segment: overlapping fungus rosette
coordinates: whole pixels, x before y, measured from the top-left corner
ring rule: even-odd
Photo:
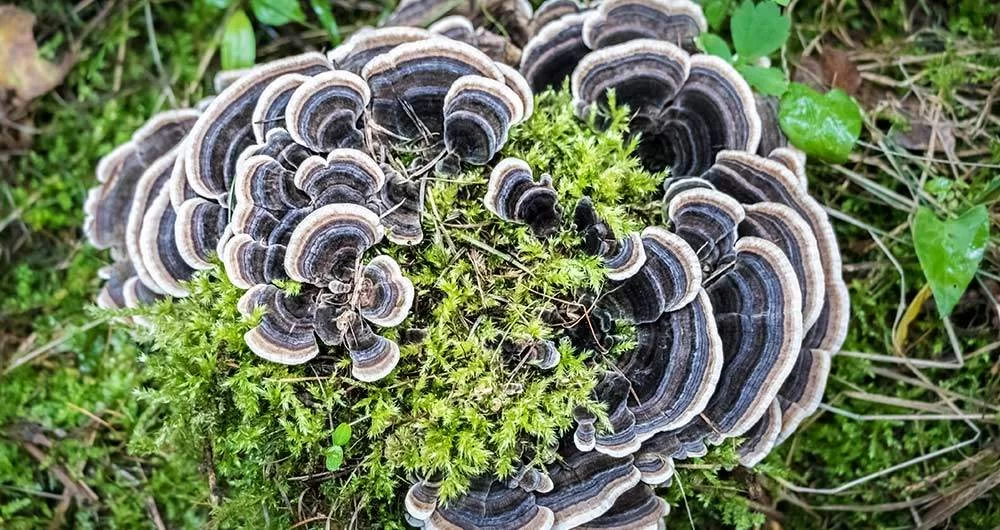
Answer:
[[[567,402],[565,428],[545,456],[527,450],[517,463],[472,477],[461,491],[442,496],[442,468],[414,478],[403,503],[410,523],[428,528],[648,528],[658,526],[669,508],[654,489],[670,482],[676,460],[705,454],[710,445],[738,437],[741,463],[752,467],[819,406],[830,362],[845,337],[848,302],[832,227],[823,209],[807,192],[804,159],[777,129],[774,101],[756,95],[734,69],[722,60],[695,52],[694,41],[706,25],[700,7],[686,0],[611,0],[589,7],[567,0],[548,0],[536,10],[521,2],[405,0],[380,28],[362,30],[327,55],[311,53],[276,61],[224,79],[218,95],[197,110],[161,114],[102,162],[87,206],[89,238],[116,257],[99,300],[106,307],[136,306],[166,296],[186,296],[184,281],[218,255],[231,282],[246,291],[237,308],[248,316],[264,306],[263,318],[244,337],[249,348],[263,359],[286,364],[304,363],[325,351],[347,351],[355,379],[371,383],[387,376],[401,359],[400,345],[379,330],[407,325],[407,315],[422,302],[406,265],[385,245],[424,246],[425,195],[436,179],[463,178],[481,193],[475,200],[491,217],[451,223],[478,236],[519,224],[537,241],[574,241],[575,251],[604,264],[600,284],[572,291],[545,312],[546,338],[500,338],[497,345],[515,372],[525,365],[545,373],[561,366],[560,347],[608,353],[624,328],[635,333],[621,356],[593,354],[592,408]],[[632,204],[559,183],[573,177],[530,165],[530,148],[509,157],[509,140],[535,111],[534,93],[566,84],[571,88],[572,110],[583,125],[605,128],[616,105],[630,108],[629,135],[640,135],[636,154],[643,167],[662,178],[663,194]],[[474,241],[519,267],[517,245]],[[633,215],[629,230],[600,214],[614,207]],[[662,220],[643,207],[657,202]]]

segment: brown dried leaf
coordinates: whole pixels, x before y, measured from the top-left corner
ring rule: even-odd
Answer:
[[[857,94],[862,85],[862,79],[856,66],[846,52],[827,46],[822,53],[817,56],[802,57],[793,76],[793,81],[805,84],[818,91],[823,92],[829,89],[840,88],[852,96]]]
[[[0,87],[14,90],[21,101],[28,101],[48,92],[59,85],[72,64],[72,58],[68,56],[57,65],[40,57],[32,29],[36,18],[32,13],[11,5],[0,5]]]
[[[949,120],[934,117],[932,111],[919,103],[916,98],[906,97],[900,104],[900,113],[910,122],[907,130],[892,131],[890,137],[900,146],[910,151],[925,152],[933,145],[933,151],[954,154],[956,146],[955,129],[955,124]]]

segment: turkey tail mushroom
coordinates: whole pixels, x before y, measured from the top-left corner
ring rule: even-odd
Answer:
[[[360,314],[371,323],[383,327],[393,327],[399,325],[407,316],[413,303],[415,294],[413,283],[404,276],[397,262],[387,255],[379,255],[366,264],[361,275],[362,279],[358,291],[358,306]]]
[[[381,168],[373,159],[364,152],[354,149],[337,149],[330,152],[326,159],[318,156],[312,156],[301,163],[294,176],[294,185],[309,196],[313,207],[319,207],[336,203],[347,203],[368,206],[377,196],[385,184],[386,177]]]
[[[321,73],[300,84],[290,96],[285,114],[285,127],[296,143],[316,152],[327,152],[339,148],[361,148],[364,140],[359,124],[371,99],[371,92],[366,82],[357,75],[343,70],[334,70]]]
[[[607,513],[619,498],[640,482],[641,473],[633,464],[633,457],[616,458],[596,451],[580,452],[570,445],[565,445],[559,450],[564,459],[549,466],[549,475],[553,483],[553,489],[548,493],[537,493],[535,497],[538,504],[551,510],[554,516],[552,530],[565,530],[578,527]]]
[[[583,39],[583,27],[588,13],[570,13],[544,25],[528,42],[522,50],[520,70],[534,92],[540,92],[548,88],[558,88],[572,72],[582,58],[590,52]],[[539,14],[545,15],[540,8]]]
[[[721,266],[731,262],[734,258],[734,245],[738,235],[737,227],[744,219],[746,215],[743,207],[734,199],[720,192],[709,189],[698,189],[682,192],[674,196],[667,205],[666,213],[674,232],[688,243],[698,256],[704,271],[709,272],[716,271]]]
[[[606,276],[610,279],[616,281],[622,281],[636,274],[645,263],[646,259],[645,249],[640,234],[632,233],[617,241],[614,234],[604,221],[600,219],[590,198],[585,196],[577,204],[574,215],[574,221],[577,230],[583,237],[584,248],[589,254],[601,257],[606,268]]]
[[[623,493],[609,509],[602,515],[577,527],[578,530],[644,530],[664,528],[663,518],[669,514],[669,506],[666,501],[657,495],[649,485],[640,483]]]
[[[295,365],[304,363],[315,357],[319,352],[313,328],[313,305],[303,296],[290,296],[272,285],[264,285],[247,291],[238,305],[245,309],[260,305],[265,307],[266,311],[260,323],[245,334],[244,339],[249,348],[257,355],[266,360],[282,364]]]
[[[448,154],[459,161],[475,165],[486,165],[507,141],[509,129],[524,118],[523,99],[503,81],[477,76],[464,76],[454,81],[444,100],[444,141]]]
[[[420,28],[399,26],[401,27],[364,28],[354,33],[351,37],[328,53],[329,60],[339,69],[360,75],[366,64],[374,58],[384,54],[402,44],[424,40],[435,35],[431,32]]]
[[[325,285],[334,280],[344,281],[353,276],[363,252],[381,240],[384,235],[384,230],[376,214],[364,207],[353,204],[330,204],[317,209],[308,215],[295,227],[286,250],[284,264],[288,276],[295,281],[317,285]]]
[[[561,215],[557,203],[557,197],[550,178],[545,174],[538,183],[534,181],[530,166],[522,160],[515,158],[508,158],[499,162],[492,171],[484,201],[486,208],[501,219],[528,224],[537,236],[543,237],[552,233],[561,223]]]
[[[685,0],[607,0],[599,5],[592,15],[587,19],[583,29],[584,42],[592,49],[596,50],[637,39],[654,39],[670,43],[690,51],[695,51],[695,39],[709,28],[699,5],[693,2]]]

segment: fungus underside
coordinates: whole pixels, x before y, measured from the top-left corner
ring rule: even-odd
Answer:
[[[514,474],[522,460],[536,463],[552,459],[557,440],[573,426],[572,410],[580,404],[603,416],[590,392],[612,359],[634,344],[631,329],[621,328],[615,346],[608,352],[579,351],[541,317],[547,309],[568,306],[576,292],[600,292],[605,274],[599,258],[586,255],[572,226],[572,209],[584,193],[592,197],[600,215],[620,235],[660,221],[659,192],[663,176],[646,173],[631,153],[636,144],[621,141],[629,116],[627,108],[611,108],[608,129],[598,132],[573,116],[568,90],[539,95],[535,116],[515,130],[501,155],[525,159],[537,175],[551,173],[564,217],[561,231],[544,241],[535,238],[527,226],[504,221],[489,212],[482,202],[491,165],[450,176],[432,175],[428,178],[423,242],[412,247],[386,246],[382,249],[396,259],[417,289],[415,308],[400,327],[381,331],[401,344],[401,363],[388,378],[368,386],[350,378],[348,356],[335,349],[300,368],[259,361],[243,343],[242,334],[259,320],[262,309],[243,319],[234,306],[243,291],[231,285],[218,268],[198,274],[190,283],[191,297],[163,302],[141,312],[154,323],[153,349],[145,359],[155,385],[142,391],[144,399],[165,405],[165,420],[133,443],[147,453],[165,444],[200,453],[213,469],[226,500],[220,510],[262,510],[278,518],[285,499],[328,500],[336,512],[350,514],[361,504],[363,515],[381,520],[399,520],[396,494],[408,478],[442,476],[441,496],[448,500],[464,491],[470,478],[483,473]],[[544,338],[557,342],[561,355],[560,366],[548,371],[536,369],[500,344]],[[357,434],[345,450],[344,465],[332,472],[322,466],[332,431],[340,422],[352,423]],[[282,282],[281,288],[294,291],[296,282]]]

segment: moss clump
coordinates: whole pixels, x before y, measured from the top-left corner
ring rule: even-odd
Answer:
[[[503,221],[488,211],[483,204],[489,169],[476,167],[453,177],[428,177],[424,243],[411,247],[386,247],[418,289],[414,310],[400,328],[384,331],[401,344],[401,360],[393,374],[374,384],[363,384],[349,378],[349,359],[335,350],[302,367],[286,367],[259,360],[244,345],[242,336],[257,320],[243,317],[234,309],[241,293],[218,270],[195,276],[189,298],[163,302],[140,313],[153,324],[153,351],[144,359],[153,382],[140,396],[164,411],[163,423],[133,441],[133,449],[145,453],[168,447],[202,460],[216,478],[215,494],[226,498],[218,512],[221,522],[260,521],[288,524],[294,511],[279,499],[307,499],[318,513],[359,514],[382,523],[401,520],[398,493],[415,477],[440,475],[442,497],[450,498],[464,492],[470,478],[484,473],[513,474],[523,462],[538,464],[552,459],[557,442],[573,424],[572,410],[580,406],[604,413],[590,395],[599,378],[622,349],[632,346],[627,332],[611,351],[578,351],[542,318],[548,310],[573,304],[581,291],[600,293],[605,278],[601,260],[584,254],[570,219],[577,200],[587,193],[615,227],[635,229],[659,216],[655,200],[660,178],[643,171],[631,153],[634,145],[620,141],[628,118],[627,109],[614,109],[606,132],[595,132],[572,114],[566,90],[540,96],[535,116],[516,131],[503,155],[525,158],[538,173],[552,173],[564,213],[563,230],[546,240],[535,238],[526,226]],[[504,349],[502,344],[539,339],[556,341],[562,358],[558,368],[538,371]],[[331,445],[330,434],[339,422],[351,423],[357,436],[345,451],[345,464],[334,472],[325,469],[322,454]]]

